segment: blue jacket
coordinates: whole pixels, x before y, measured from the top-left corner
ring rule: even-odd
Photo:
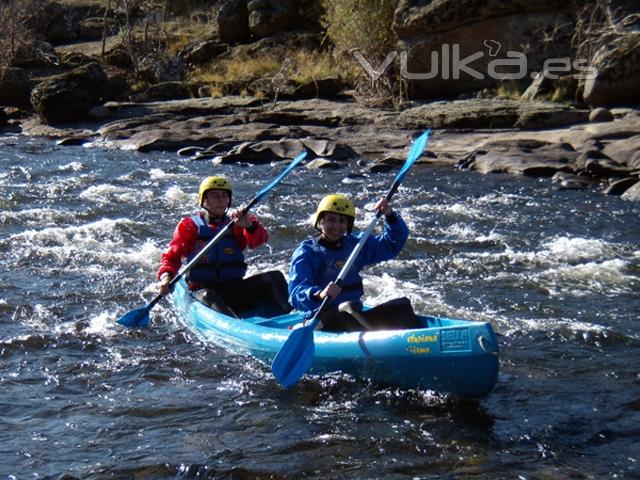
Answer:
[[[362,233],[357,235],[348,234],[343,237],[341,247],[335,251],[324,246],[316,239],[308,239],[302,242],[293,253],[289,273],[289,303],[296,309],[300,311],[311,311],[319,308],[322,302],[313,296],[325,288],[328,283],[336,280],[341,269],[361,237]],[[366,266],[395,258],[401,250],[406,242],[409,232],[406,224],[398,214],[394,213],[395,221],[390,222],[385,220],[383,233],[376,236],[370,236],[367,240],[342,284],[343,292],[331,303],[337,305],[345,301],[354,301],[359,302],[363,294],[362,281],[359,272]]]

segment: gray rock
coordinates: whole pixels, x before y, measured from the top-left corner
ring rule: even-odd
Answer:
[[[79,21],[76,26],[77,38],[83,41],[91,41],[100,40],[103,34],[105,21],[104,21],[103,17],[91,17]],[[107,34],[114,29],[111,21],[107,20],[108,25],[107,28]]]
[[[179,57],[182,58],[185,63],[192,65],[199,65],[207,63],[218,56],[228,51],[228,46],[213,40],[207,40],[198,43],[187,48],[179,53]]]
[[[96,63],[92,63],[56,77],[51,77],[37,85],[31,92],[31,102],[35,110],[47,123],[53,124],[87,119],[90,109],[104,102],[109,92],[108,78],[100,66]]]
[[[246,0],[225,0],[219,9],[217,17],[218,33],[220,41],[224,43],[234,43],[246,41],[250,38],[251,34],[249,28],[247,4]]]
[[[599,107],[592,110],[589,115],[589,121],[594,123],[599,122],[609,122],[614,120],[614,117],[611,111],[603,107]]]
[[[249,14],[248,20],[249,28],[252,34],[259,38],[265,37],[275,33],[292,29],[296,26],[298,19],[294,1],[290,0],[251,0],[247,6]]]
[[[28,74],[26,70],[19,68],[6,68],[0,72],[0,105],[22,107],[29,106],[30,93],[31,88]]]
[[[624,177],[630,174],[630,170],[626,165],[611,159],[593,159],[587,161],[584,168],[584,173],[598,177]]]
[[[591,178],[584,176],[577,175],[565,172],[558,172],[552,176],[552,183],[556,184],[560,190],[583,190],[591,187],[594,182]]]
[[[399,38],[398,49],[407,53],[406,71],[415,75],[407,79],[413,98],[449,98],[467,92],[474,92],[494,85],[505,78],[503,74],[510,74],[522,79],[534,72],[542,71],[545,59],[570,56],[573,19],[570,4],[557,0],[492,0],[488,1],[472,0],[436,0],[430,3],[419,0],[404,0],[399,3],[395,13],[394,26]],[[553,42],[541,42],[540,37],[546,34],[553,37]],[[520,52],[517,65],[514,54],[507,55],[507,52]],[[416,78],[415,74],[429,74],[429,78]],[[511,62],[507,68],[504,61]]]
[[[585,103],[594,106],[632,105],[640,101],[640,32],[625,33],[609,44],[603,46],[596,52],[591,65],[597,69],[597,75],[586,80],[584,85],[583,96]]]
[[[593,149],[581,151],[575,163],[577,169],[584,170],[588,162],[594,160],[604,160],[609,161],[612,159],[602,152],[603,151]]]
[[[621,197],[627,200],[640,201],[640,182],[638,182],[623,193]]]
[[[553,128],[588,121],[588,111],[550,102],[526,102],[503,99],[487,99],[477,98],[473,99],[444,102],[434,102],[409,108],[399,114],[398,121],[400,125],[411,128],[515,128],[530,129]]]
[[[316,158],[305,165],[306,168],[310,170],[321,169],[336,169],[340,168],[340,163],[328,159],[322,158]]]
[[[627,190],[640,181],[639,177],[627,177],[613,182],[606,188],[604,193],[608,195],[620,195],[624,194]]]
[[[151,86],[144,92],[134,97],[133,99],[139,101],[150,101],[165,100],[189,98],[195,95],[197,88],[192,84],[187,82],[175,81],[171,81],[169,82],[162,82]]]
[[[621,164],[628,164],[632,163],[633,158],[639,154],[640,150],[640,133],[633,134],[629,131],[627,135],[621,132],[618,138],[614,137],[607,142],[603,150],[610,158]],[[635,168],[632,164],[629,168]]]
[[[558,172],[574,173],[574,161],[577,156],[577,152],[567,150],[560,145],[548,144],[536,149],[521,148],[516,146],[505,148],[503,144],[494,145],[488,144],[484,146],[486,153],[479,152],[475,156],[472,168],[482,173],[507,173],[538,177],[552,177]]]

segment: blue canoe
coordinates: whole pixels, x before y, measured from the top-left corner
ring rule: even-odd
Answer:
[[[425,327],[420,329],[339,333],[315,331],[315,353],[309,374],[320,374],[339,371],[382,385],[411,389],[431,390],[469,398],[480,397],[489,393],[496,383],[499,365],[497,338],[489,323],[425,316],[419,316]],[[247,314],[239,319],[220,313],[195,300],[183,280],[176,284],[172,297],[183,323],[204,341],[213,343],[236,352],[243,351],[269,364],[289,335],[293,326],[303,321],[299,312],[270,318],[266,307]]]

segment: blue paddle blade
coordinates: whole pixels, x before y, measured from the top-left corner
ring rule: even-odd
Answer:
[[[283,178],[305,158],[307,154],[306,150],[300,154],[296,157],[292,161],[273,181],[257,193],[254,198],[254,202],[256,202],[263,198],[266,194],[278,184]]]
[[[425,147],[427,142],[430,135],[430,130],[427,130],[415,140],[411,148],[404,165],[403,166],[396,176],[395,182],[400,183],[404,177],[413,164],[415,163],[422,153]]]
[[[129,327],[135,327],[142,328],[146,327],[149,323],[149,312],[151,308],[151,303],[145,307],[133,310],[129,312],[120,318],[117,322],[122,325]]]
[[[298,329],[293,330],[275,357],[272,363],[272,371],[277,380],[284,388],[288,388],[296,384],[299,380],[307,371],[310,367],[315,351],[315,346],[313,338],[316,322],[312,322]]]

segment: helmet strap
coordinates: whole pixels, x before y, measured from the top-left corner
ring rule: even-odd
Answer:
[[[213,213],[213,212],[203,205],[200,207],[207,212],[206,215],[208,223],[219,223],[223,220],[226,215],[229,208],[225,209],[225,211],[222,216],[219,216]]]

